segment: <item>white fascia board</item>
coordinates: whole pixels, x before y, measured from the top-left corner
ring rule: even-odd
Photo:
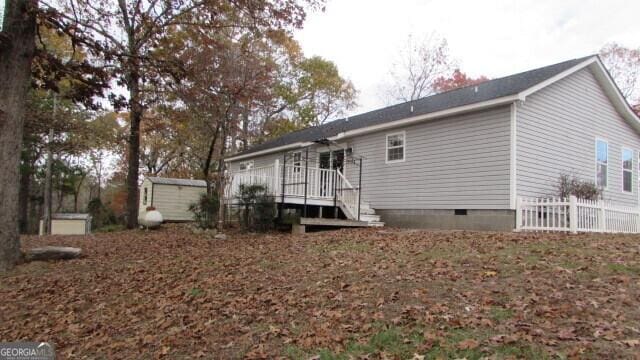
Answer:
[[[335,140],[388,129],[410,125],[424,121],[450,116],[462,113],[469,112],[512,103],[518,99],[518,95],[512,95],[495,99],[439,111],[418,116],[403,119],[395,121],[348,131],[340,133],[335,136],[329,138],[329,140]]]
[[[556,82],[596,62],[598,62],[597,57],[594,56],[554,76],[527,89],[523,91],[518,94],[519,100],[524,101],[526,97]]]
[[[580,70],[588,67],[593,71],[596,78],[602,86],[605,92],[612,102],[614,106],[631,126],[640,132],[640,119],[631,108],[612,78],[600,60],[596,55],[569,69],[520,93],[519,94],[519,100],[525,101],[526,97]]]
[[[611,100],[614,106],[620,113],[636,130],[640,131],[640,119],[632,109],[622,94],[609,73],[599,59],[592,68],[592,69],[597,80],[599,80],[605,91]]]
[[[289,144],[273,148],[266,149],[261,151],[253,152],[248,154],[244,154],[223,159],[226,162],[230,162],[244,159],[251,158],[276,152],[287,150],[308,146],[314,144],[311,142],[296,142],[298,143]]]

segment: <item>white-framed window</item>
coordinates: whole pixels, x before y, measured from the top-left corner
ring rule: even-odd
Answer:
[[[622,162],[622,191],[632,193],[633,191],[632,182],[633,184],[633,150],[626,148],[622,148],[621,158]]]
[[[608,144],[605,140],[601,139],[596,139],[596,185],[602,189],[606,189],[608,184]]]
[[[146,205],[147,204],[148,194],[148,189],[146,186],[144,189],[143,201],[143,205]]]
[[[245,161],[240,163],[239,167],[240,171],[243,171],[253,169],[254,165],[254,164],[253,160],[249,161]]]
[[[292,155],[294,170],[296,172],[301,172],[302,160],[302,152],[294,152]]]
[[[405,145],[406,135],[404,131],[403,132],[391,133],[386,135],[386,163],[404,162],[405,158],[406,154],[405,155],[406,149]]]

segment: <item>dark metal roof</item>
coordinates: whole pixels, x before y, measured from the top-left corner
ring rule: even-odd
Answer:
[[[591,55],[504,77],[486,81],[480,84],[466,87],[387,107],[357,115],[332,121],[319,126],[311,127],[289,133],[264,143],[255,145],[246,151],[231,156],[247,155],[256,152],[300,142],[310,142],[334,136],[346,131],[377,125],[407,118],[500,98],[517,94],[533,86],[551,78],[596,55]]]
[[[148,180],[153,183],[156,184],[170,185],[187,186],[206,187],[206,182],[203,180],[198,180],[184,179],[174,178],[152,177],[147,177]]]
[[[51,218],[55,220],[87,220],[90,218],[90,214],[84,213],[56,213],[52,214]]]

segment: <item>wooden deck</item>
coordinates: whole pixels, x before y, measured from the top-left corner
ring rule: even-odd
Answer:
[[[231,203],[235,202],[234,197],[238,192],[241,184],[249,185],[258,184],[264,186],[270,194],[274,196],[274,200],[279,203],[302,204],[325,206],[339,206],[349,219],[357,219],[360,214],[360,189],[353,186],[345,176],[338,170],[316,168],[288,165],[281,165],[277,159],[274,164],[231,173],[225,196],[225,201]]]

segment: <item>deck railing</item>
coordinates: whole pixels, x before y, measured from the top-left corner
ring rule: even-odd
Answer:
[[[226,188],[226,198],[230,198],[237,195],[241,184],[250,185],[264,185],[271,194],[277,189],[277,177],[275,171],[275,166],[269,166],[259,167],[232,173],[228,180],[228,185]]]
[[[237,196],[241,184],[251,185],[258,184],[266,186],[268,191],[280,202],[284,192],[284,197],[314,200],[324,200],[341,207],[347,216],[352,219],[357,219],[359,211],[359,189],[353,186],[341,172],[337,170],[291,165],[282,165],[277,161],[270,165],[231,173],[227,181],[228,185],[225,194],[226,199],[230,199]]]
[[[611,201],[578,199],[574,196],[567,198],[518,198],[516,209],[516,230],[539,231],[568,231],[573,233],[580,232],[636,233],[640,233],[640,208],[615,204]]]
[[[337,200],[341,202],[344,211],[349,218],[359,220],[359,209],[360,204],[359,193],[359,188],[354,187],[342,173],[338,169],[337,174],[337,182],[336,186],[337,196]]]

